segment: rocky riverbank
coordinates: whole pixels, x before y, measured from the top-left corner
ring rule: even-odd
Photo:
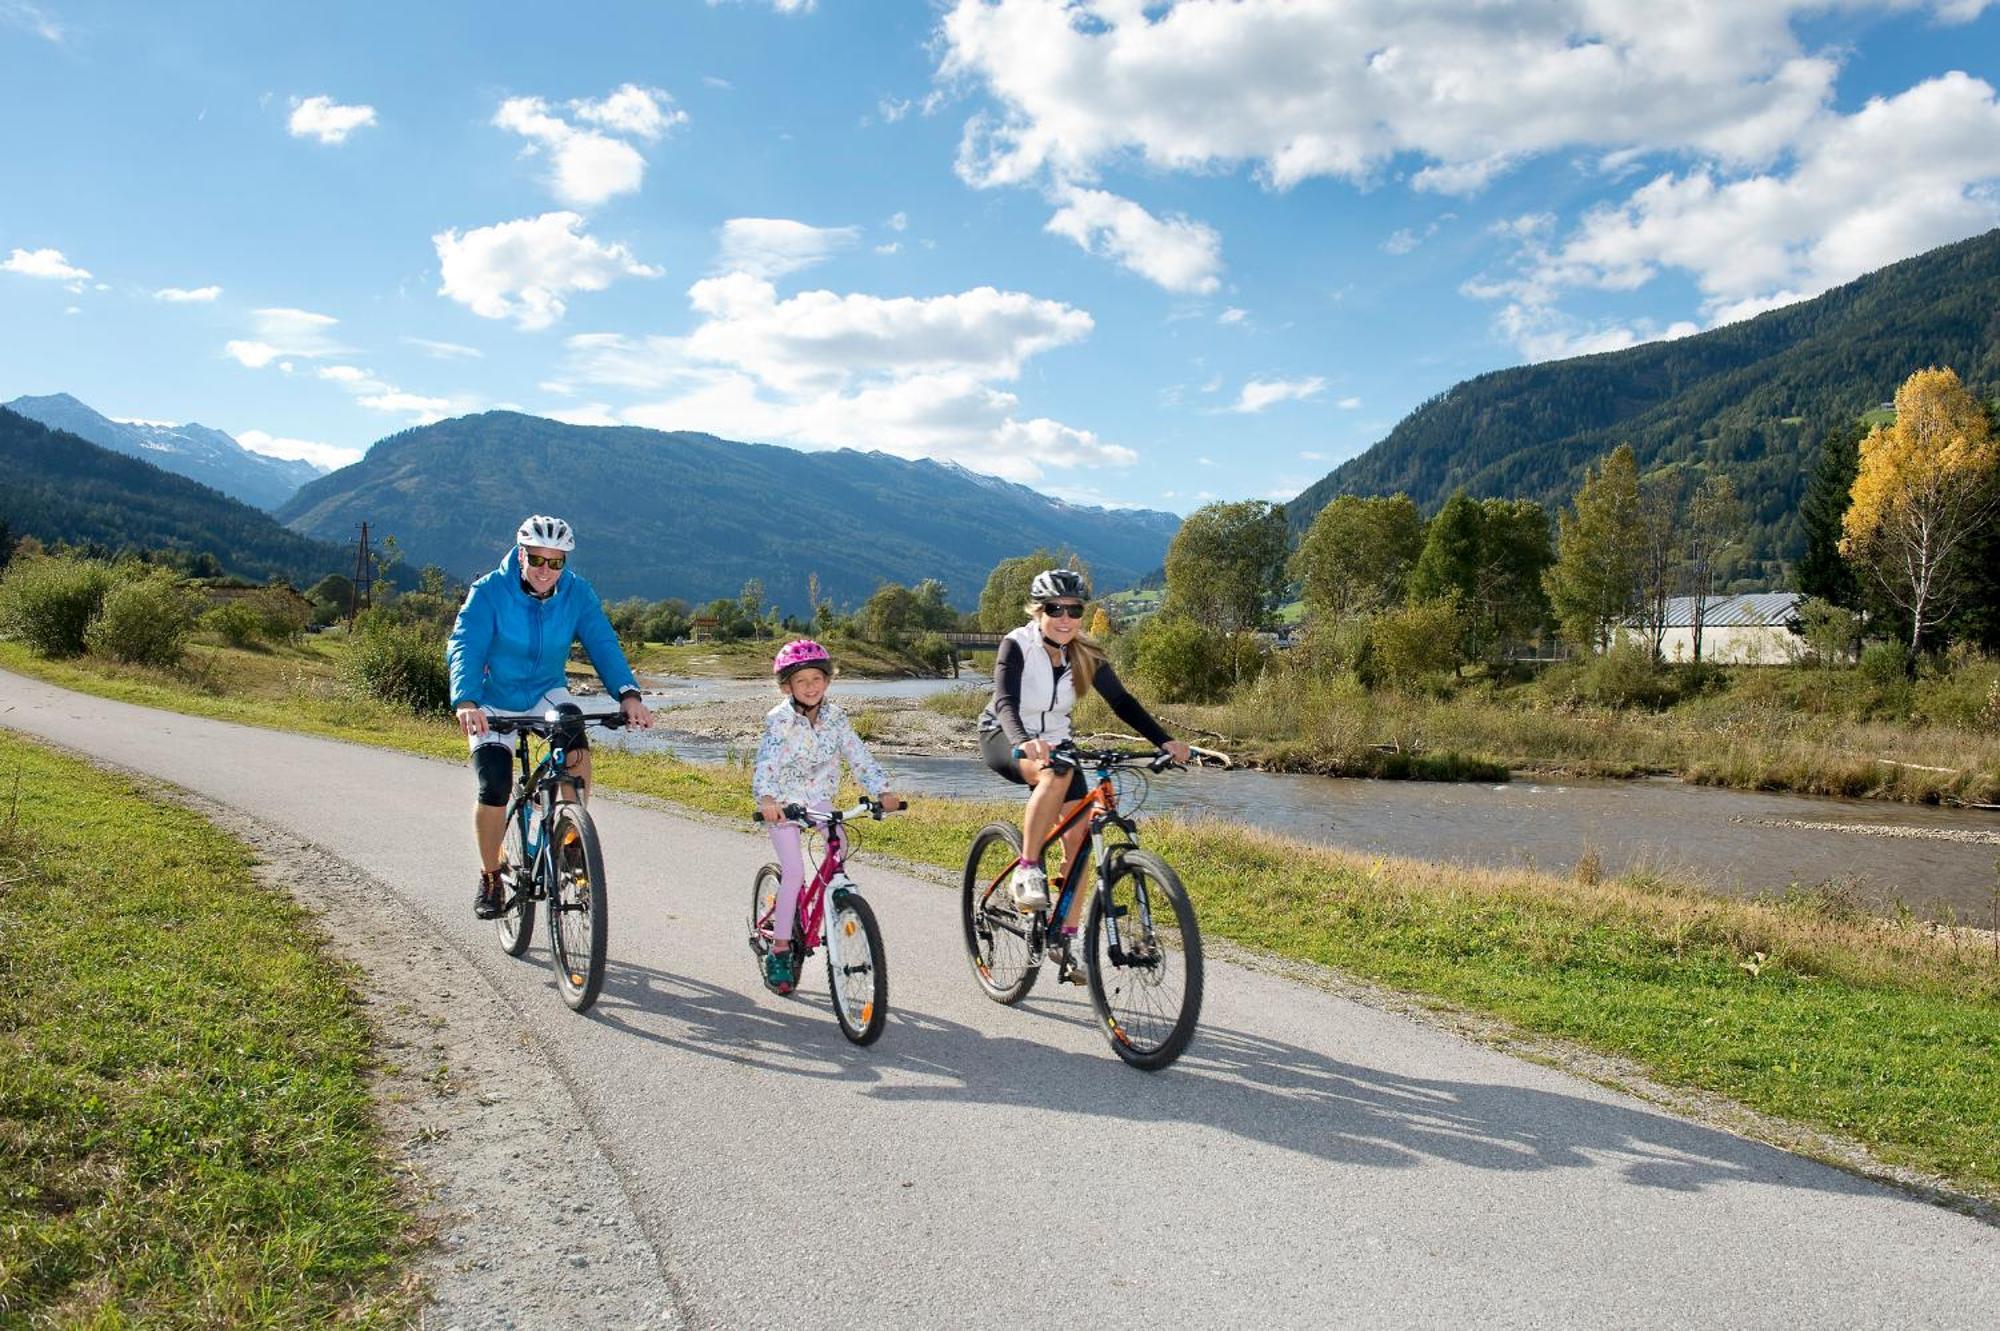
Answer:
[[[875,698],[864,701],[850,699],[842,703],[858,733],[879,753],[919,756],[949,756],[977,752],[975,723],[923,707],[919,700],[903,698]],[[754,698],[714,700],[662,708],[658,714],[659,725],[667,729],[749,748],[759,741],[772,700],[768,694]]]

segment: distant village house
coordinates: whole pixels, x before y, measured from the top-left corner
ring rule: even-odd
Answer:
[[[1776,665],[1794,663],[1805,653],[1804,641],[1797,630],[1802,594],[1794,592],[1769,592],[1707,597],[1704,606],[1701,660],[1715,664]],[[1694,660],[1693,617],[1695,597],[1674,597],[1668,601],[1661,654],[1667,662]],[[1637,631],[1637,624],[1628,620],[1627,629]]]

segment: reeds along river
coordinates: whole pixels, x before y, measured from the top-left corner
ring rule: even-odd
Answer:
[[[1586,855],[1596,858],[1607,877],[1640,868],[1743,897],[1781,893],[1789,887],[1833,884],[1873,909],[1888,910],[1899,900],[1923,916],[1991,926],[2000,856],[2000,813],[1694,787],[1672,780],[1558,783],[1521,779],[1500,785],[1373,781],[1212,769],[1167,774],[1153,781],[1147,811],[1210,816],[1358,851],[1497,867],[1528,867],[1569,874]],[[881,756],[900,789],[942,797],[1006,800],[1012,792],[974,757]],[[672,751],[694,761],[721,761],[735,745],[674,734],[670,712],[657,732],[618,736],[616,743]],[[841,681],[842,697],[910,697],[966,685],[963,681]],[[677,698],[682,684],[707,697],[770,696],[768,683],[675,680]]]

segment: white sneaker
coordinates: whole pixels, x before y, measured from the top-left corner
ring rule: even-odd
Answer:
[[[1017,865],[1012,878],[1011,891],[1015,907],[1022,910],[1039,910],[1048,908],[1050,901],[1045,873],[1040,867],[1027,865]]]

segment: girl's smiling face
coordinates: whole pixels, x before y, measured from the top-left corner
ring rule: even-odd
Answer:
[[[789,695],[799,706],[810,708],[817,706],[824,697],[830,682],[828,675],[816,667],[802,667],[791,674],[784,685]]]

